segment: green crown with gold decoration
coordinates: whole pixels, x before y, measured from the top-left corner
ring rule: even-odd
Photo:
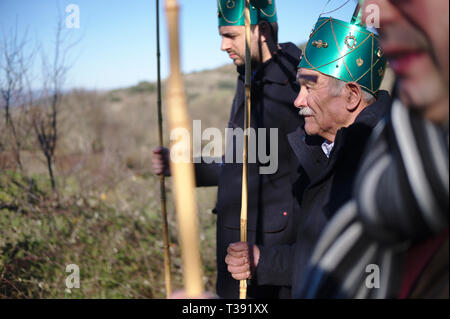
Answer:
[[[244,12],[245,6],[245,0],[217,0],[218,8],[219,27],[222,26],[245,26],[245,16]],[[255,25],[262,21],[266,21],[270,23],[277,22],[277,14],[275,4],[275,0],[250,0],[250,8],[251,24]]]
[[[386,59],[380,46],[378,36],[371,32],[361,25],[356,23],[350,23],[331,18],[321,17],[317,22],[314,29],[311,34],[304,53],[298,68],[311,69],[346,82],[356,82],[366,91],[374,95],[378,92],[386,70]]]

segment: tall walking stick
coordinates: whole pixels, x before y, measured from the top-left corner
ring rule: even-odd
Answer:
[[[189,133],[188,138],[181,137],[177,142],[177,154],[181,154],[184,159],[180,158],[175,159],[171,156],[171,166],[172,178],[174,187],[179,234],[183,265],[184,283],[187,297],[195,297],[201,295],[204,290],[202,279],[202,268],[199,249],[199,238],[197,216],[197,209],[195,191],[195,178],[191,152],[192,148],[191,141],[192,131],[186,107],[186,99],[181,75],[180,60],[179,33],[179,8],[177,0],[165,0],[170,44],[170,74],[168,92],[169,120],[171,132],[175,130]]]
[[[244,128],[243,159],[242,191],[241,215],[240,220],[240,236],[241,242],[247,242],[247,223],[248,201],[248,170],[247,172],[248,164],[248,141],[250,133],[249,131],[251,116],[251,28],[250,5],[250,0],[246,0],[245,11],[245,39],[246,45],[245,68],[245,103]],[[240,299],[246,299],[247,293],[247,280],[240,280]]]
[[[161,210],[162,224],[164,247],[165,274],[166,296],[168,298],[172,292],[171,275],[170,267],[171,263],[170,252],[170,248],[168,232],[167,214],[166,207],[166,200],[165,179],[164,174],[160,174],[160,194]],[[159,28],[160,24],[159,19],[159,0],[156,0],[156,28],[157,50],[157,107],[158,121],[159,145],[162,146],[163,144],[162,109],[161,100],[161,91],[160,52],[160,32]]]

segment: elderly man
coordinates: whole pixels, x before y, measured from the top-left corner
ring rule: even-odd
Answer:
[[[281,285],[292,283],[293,297],[297,296],[300,286],[304,279],[304,272],[315,244],[331,213],[329,207],[333,205],[330,201],[331,187],[336,179],[340,180],[341,190],[339,199],[344,201],[350,198],[356,168],[372,130],[387,111],[390,104],[390,98],[386,91],[378,91],[385,71],[386,61],[382,52],[379,48],[377,36],[356,23],[350,23],[330,18],[320,18],[312,33],[298,71],[298,80],[302,87],[294,104],[305,119],[305,126],[289,136],[290,143],[300,162],[299,170],[300,176],[295,185],[296,194],[301,208],[301,213],[298,220],[297,239],[294,245],[277,246],[261,245],[248,247],[242,243],[236,243],[229,246],[227,258],[228,268],[236,280],[256,276],[259,282],[266,284]],[[270,277],[264,276],[268,269],[275,269],[274,263],[285,272],[272,272]]]
[[[380,25],[381,44],[398,78],[395,98],[388,119],[377,128],[367,152],[364,156],[355,184],[353,199],[343,206],[326,228],[315,250],[308,273],[308,279],[297,296],[309,298],[449,298],[449,240],[448,236],[449,182],[448,156],[449,140],[449,54],[449,2],[445,0],[376,1],[371,0],[366,3],[367,10],[376,5],[381,13]]]
[[[292,43],[278,44],[278,28],[275,1],[269,0],[252,1],[251,5],[252,39],[252,101],[251,127],[257,131],[259,145],[272,143],[277,146],[278,152],[270,155],[278,160],[278,169],[272,174],[261,174],[262,169],[267,168],[264,163],[250,162],[248,166],[248,241],[253,244],[288,245],[295,242],[295,219],[299,212],[299,206],[291,190],[293,183],[297,177],[297,161],[294,153],[289,146],[287,135],[295,131],[297,127],[303,123],[303,119],[296,116],[297,112],[293,104],[299,88],[296,82],[296,71],[302,52]],[[218,198],[214,211],[217,215],[217,292],[220,298],[239,298],[239,283],[228,273],[225,258],[228,245],[240,239],[240,218],[242,179],[242,164],[224,160],[212,162],[203,158],[203,163],[195,163],[197,186],[218,186]],[[222,50],[227,53],[237,67],[238,74],[237,87],[228,125],[229,129],[242,129],[244,125],[244,102],[245,98],[244,83],[245,49],[244,0],[218,0],[219,32],[222,38]],[[258,281],[253,280],[249,283],[248,294],[249,298],[286,298],[290,296],[290,285],[282,286],[260,285]],[[168,152],[159,148],[154,151],[153,162],[153,169],[156,174],[170,174],[168,162]],[[242,154],[242,145],[236,136],[228,139],[226,149],[237,158]],[[277,138],[270,139],[269,130],[277,130]],[[265,139],[258,129],[267,129]]]

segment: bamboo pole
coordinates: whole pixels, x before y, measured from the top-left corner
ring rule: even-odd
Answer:
[[[244,132],[243,155],[242,194],[241,213],[240,222],[240,236],[241,242],[247,242],[247,237],[248,193],[248,141],[250,133],[249,131],[251,120],[251,28],[250,5],[250,0],[246,0],[245,11],[245,40],[246,46],[245,69],[245,99]],[[247,293],[247,280],[241,280],[240,284],[239,299],[246,299]]]
[[[165,179],[164,174],[160,174],[160,194],[161,210],[162,228],[164,247],[164,263],[165,275],[166,297],[168,299],[172,292],[171,273],[170,267],[171,263],[170,252],[170,246],[168,228],[166,204],[166,200]],[[159,0],[156,0],[156,19],[157,65],[157,102],[158,124],[158,129],[159,145],[163,147],[163,135],[162,112],[161,85],[160,47],[160,30],[159,7]]]
[[[199,247],[199,239],[195,190],[195,182],[194,167],[192,161],[192,145],[191,141],[192,131],[186,107],[186,99],[182,80],[180,64],[179,29],[179,8],[177,0],[165,0],[170,46],[170,74],[168,92],[169,121],[171,132],[181,129],[189,134],[189,138],[177,141],[177,150],[189,158],[185,161],[171,159],[171,169],[175,195],[175,205],[177,214],[179,237],[182,255],[184,282],[186,294],[189,299],[203,294],[204,290],[202,279],[202,268]]]

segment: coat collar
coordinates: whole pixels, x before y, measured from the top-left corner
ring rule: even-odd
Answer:
[[[299,48],[292,43],[279,44],[281,48],[274,57],[259,66],[254,70],[252,78],[252,91],[264,84],[271,84],[273,83],[283,85],[289,84],[292,86],[296,86],[296,75],[295,71],[300,59],[302,52]],[[233,105],[230,121],[235,122],[236,120],[237,113],[242,111],[244,106],[245,96],[244,84],[245,78],[245,67],[238,67],[239,77],[235,99]],[[255,99],[261,99],[264,97],[260,94],[252,95],[252,104]],[[299,88],[295,88],[296,92]]]
[[[353,124],[347,127],[341,128],[336,135],[334,147],[331,153],[327,167],[316,181],[316,183],[321,183],[323,180],[328,178],[334,171],[335,166],[341,155],[340,154],[348,140],[350,135],[355,135],[358,137],[363,131],[368,129],[372,130],[385,115],[386,115],[391,104],[391,97],[387,91],[379,91],[376,101],[367,107],[358,115]],[[364,145],[360,145],[359,147],[364,147]],[[350,138],[353,140],[354,137]]]
[[[256,68],[253,72],[252,81],[256,82],[285,84],[296,80],[295,75],[293,75],[292,68],[297,66],[301,56],[302,52],[299,48],[292,43],[282,43],[280,45],[281,49],[270,59]],[[238,71],[242,80],[244,79],[245,73],[245,67],[238,67]]]
[[[387,91],[381,90],[378,94],[376,101],[367,107],[358,115],[353,124],[348,127],[341,128],[336,134],[335,143],[333,150],[331,153],[330,158],[335,161],[338,156],[332,156],[340,151],[345,143],[348,132],[359,129],[357,127],[367,127],[373,129],[378,123],[387,113],[390,106],[392,102],[391,97]]]
[[[303,169],[308,176],[309,180],[313,180],[320,175],[326,164],[328,160],[321,147],[324,140],[320,137],[316,137],[308,136],[305,131],[303,127],[299,127],[295,132],[288,134],[288,140],[290,145],[297,157]]]
[[[346,128],[342,128],[337,132],[334,147],[328,159],[321,148],[321,144],[325,141],[319,137],[312,137],[307,135],[303,127],[298,129],[297,131],[288,135],[289,142],[300,163],[313,184],[319,183],[333,171],[335,164],[339,157],[339,152],[344,146],[348,132],[356,129],[360,126],[374,128],[377,124],[387,112],[391,103],[391,98],[387,91],[380,91],[376,101],[361,112],[358,116],[353,124]]]

